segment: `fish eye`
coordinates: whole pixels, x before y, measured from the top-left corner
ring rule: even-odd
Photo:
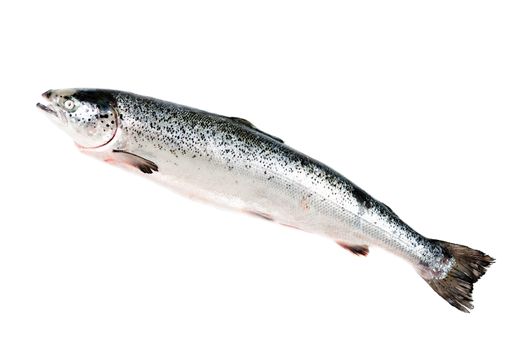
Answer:
[[[72,110],[74,109],[75,105],[74,101],[73,101],[69,99],[67,100],[65,100],[63,104],[66,109],[71,111]]]
[[[69,112],[74,112],[78,107],[78,105],[75,99],[71,97],[62,97],[60,101],[60,103],[63,107],[63,108]]]

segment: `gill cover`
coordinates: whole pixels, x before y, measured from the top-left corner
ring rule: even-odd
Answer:
[[[106,90],[86,89],[73,89],[69,90],[53,90],[43,95],[49,99],[52,104],[52,108],[57,112],[57,116],[66,132],[71,136],[78,145],[87,148],[94,148],[103,146],[109,143],[114,137],[117,131],[118,125],[118,114],[116,106],[116,101],[112,93]]]

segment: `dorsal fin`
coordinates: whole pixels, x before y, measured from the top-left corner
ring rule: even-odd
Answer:
[[[255,127],[251,122],[247,120],[242,118],[232,117],[227,117],[231,120],[235,122],[243,125],[259,132],[273,139],[278,142],[283,143],[285,142],[281,139],[265,132]]]
[[[390,211],[390,213],[398,217],[398,216],[389,206],[382,202],[376,201],[378,202]]]

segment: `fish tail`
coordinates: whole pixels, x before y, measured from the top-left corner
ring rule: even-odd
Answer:
[[[452,264],[448,272],[443,276],[435,277],[420,269],[419,273],[432,288],[432,289],[454,307],[464,312],[468,312],[473,309],[472,298],[473,284],[481,278],[485,273],[490,265],[495,262],[495,259],[480,251],[462,245],[436,240],[432,240],[432,242],[441,246],[452,258]]]

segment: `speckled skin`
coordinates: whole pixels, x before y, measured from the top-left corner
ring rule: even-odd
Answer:
[[[105,90],[54,90],[51,96],[46,96],[60,109],[60,100],[72,95],[80,105],[89,104],[94,111],[97,107],[109,116],[116,115],[116,125],[111,125],[111,138],[97,140],[99,147],[82,147],[85,151],[110,162],[127,163],[128,153],[155,163],[159,170],[144,175],[166,184],[181,193],[221,205],[252,213],[301,230],[323,234],[350,246],[380,246],[411,262],[424,278],[444,278],[454,261],[442,246],[414,231],[384,204],[376,200],[343,176],[325,165],[291,148],[277,139],[256,129],[247,122],[214,114],[172,103],[124,92]],[[99,132],[104,136],[108,132],[102,119]]]
[[[441,247],[414,231],[385,205],[374,199],[343,176],[325,165],[297,151],[252,127],[226,117],[163,101],[121,92],[107,92],[114,96],[120,119],[121,132],[111,145],[115,149],[121,149],[152,161],[158,165],[159,171],[151,175],[178,191],[222,205],[257,214],[274,221],[310,232],[320,233],[350,245],[374,245],[382,247],[414,263],[418,269],[423,268],[424,273],[438,277],[445,276],[451,261]]]

